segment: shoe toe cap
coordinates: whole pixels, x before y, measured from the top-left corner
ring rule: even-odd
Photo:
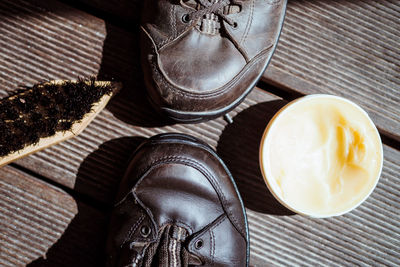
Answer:
[[[186,159],[181,157],[173,160],[166,159],[164,163],[154,166],[143,178],[135,188],[135,193],[138,198],[152,213],[157,224],[161,226],[171,222],[179,222],[189,227],[194,231],[200,229],[208,224],[224,212],[217,195],[210,184],[201,172],[195,167],[188,167],[194,163]]]
[[[157,225],[161,226],[171,221],[180,221],[190,226],[192,231],[197,232],[223,214],[226,213],[236,228],[240,230],[241,234],[245,235],[245,216],[240,197],[229,172],[213,151],[207,145],[188,139],[182,140],[182,137],[167,136],[166,141],[163,134],[152,139],[137,151],[126,173],[121,185],[122,191],[117,198],[122,199],[128,192],[134,192],[138,200],[152,213]]]
[[[158,64],[160,71],[168,81],[178,89],[195,94],[205,94],[214,92],[228,83],[241,71],[246,64],[244,57],[241,54],[229,40],[218,35],[207,35],[199,33],[195,28],[184,36],[171,43],[164,47],[159,51]]]

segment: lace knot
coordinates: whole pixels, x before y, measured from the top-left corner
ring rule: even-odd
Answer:
[[[236,27],[237,23],[230,18],[225,14],[224,13],[224,9],[230,5],[231,1],[232,0],[196,0],[200,5],[200,9],[192,12],[186,15],[185,18],[186,21],[192,21],[190,20],[196,21],[199,19],[206,19],[211,20],[215,18],[214,16],[216,16],[227,22],[230,26]]]

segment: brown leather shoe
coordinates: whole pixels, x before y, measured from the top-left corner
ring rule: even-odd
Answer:
[[[231,175],[222,161],[209,146],[190,136],[179,134],[164,134],[152,138],[142,144],[136,151],[121,184],[111,222],[107,248],[109,257],[108,266],[248,266],[249,252],[249,235],[244,207],[238,191]]]
[[[251,90],[264,72],[276,46],[283,23],[287,0],[146,0],[143,11],[142,34],[142,63],[145,75],[145,79],[150,99],[154,106],[167,114],[170,118],[182,122],[196,122],[217,117],[229,111],[239,104]]]

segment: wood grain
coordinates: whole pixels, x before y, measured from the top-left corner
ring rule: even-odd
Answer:
[[[353,1],[339,0],[331,1],[319,0],[315,1],[307,0],[298,1],[289,1],[286,19],[278,46],[269,67],[264,75],[264,80],[279,87],[305,94],[325,93],[343,96],[361,105],[370,115],[381,131],[400,141],[400,23],[400,1],[357,0]]]
[[[303,0],[293,1],[289,0],[285,22],[279,44],[270,64],[262,79],[267,82],[288,91],[306,94],[324,93],[342,96],[354,101],[363,107],[370,115],[382,132],[400,141],[400,48],[399,44],[400,40],[400,1],[358,0],[353,1],[343,0],[328,1],[324,0]],[[86,5],[105,12],[114,21],[118,24],[120,20],[127,21],[140,21],[140,1],[121,1],[119,5],[111,5],[108,1],[90,0],[79,0]]]
[[[400,151],[384,145],[384,165],[383,172],[377,187],[367,201],[353,211],[345,215],[327,219],[312,219],[294,214],[279,204],[269,192],[266,187],[259,169],[258,160],[259,141],[266,125],[266,120],[274,115],[277,109],[287,102],[279,100],[273,102],[256,104],[243,111],[233,118],[234,122],[225,128],[218,143],[217,152],[223,158],[236,181],[246,207],[250,226],[251,248],[251,264],[255,266],[381,266],[398,266],[400,262],[400,212],[400,205],[397,200],[400,196]],[[241,145],[237,144],[237,140],[242,140]]]
[[[126,160],[132,152],[136,139],[145,138],[162,132],[184,132],[198,137],[216,147],[219,136],[227,123],[222,118],[206,123],[194,125],[173,125],[165,121],[156,114],[146,100],[138,53],[137,37],[125,31],[103,23],[98,19],[80,12],[62,12],[64,6],[48,6],[37,0],[35,5],[21,1],[3,1],[0,6],[5,9],[4,14],[10,14],[4,21],[10,29],[0,28],[0,35],[10,38],[9,32],[15,32],[12,46],[0,47],[0,62],[6,63],[5,57],[11,57],[21,50],[27,50],[27,55],[23,57],[24,64],[20,65],[7,61],[10,67],[18,70],[21,75],[16,77],[7,69],[0,73],[0,90],[3,94],[20,84],[27,85],[47,78],[44,74],[73,79],[75,75],[87,76],[98,73],[102,77],[114,78],[122,82],[124,87],[122,91],[108,106],[79,137],[30,156],[17,162],[21,165],[61,184],[90,195],[98,200],[108,202],[112,199]],[[257,90],[234,113],[247,107],[256,101],[270,101],[278,98]],[[60,68],[46,72],[47,66],[36,66],[37,58],[30,58],[29,54],[42,54],[41,61],[51,64],[58,64]],[[44,32],[57,32],[60,38],[56,39],[49,39],[40,46],[35,43]],[[32,17],[38,18],[32,31],[20,32],[19,28],[31,26]],[[27,10],[30,10],[29,16],[18,16]],[[30,72],[37,68],[41,72]],[[48,57],[49,53],[58,57]],[[73,62],[83,62],[84,66]],[[101,154],[99,158],[94,153]],[[103,47],[96,45],[103,43]],[[13,76],[13,80],[6,79]],[[132,142],[130,137],[135,137]],[[74,57],[69,56],[73,52]]]
[[[19,165],[103,203],[108,207],[111,203],[120,178],[132,151],[142,139],[163,132],[184,132],[198,137],[212,145],[226,162],[233,173],[245,202],[248,213],[252,240],[251,249],[251,261],[253,266],[278,265],[380,265],[395,266],[400,264],[399,241],[399,176],[400,152],[385,146],[385,165],[381,181],[371,197],[355,211],[334,219],[314,220],[294,215],[280,206],[267,191],[259,173],[258,162],[258,146],[262,131],[270,118],[285,102],[257,88],[232,114],[235,123],[228,125],[222,118],[197,125],[173,125],[157,116],[145,100],[138,54],[137,32],[119,29],[93,16],[54,1],[22,1],[0,0],[0,97],[20,85],[30,85],[44,79],[74,79],[78,76],[98,74],[103,77],[114,78],[124,83],[124,89],[80,136],[18,161]],[[62,238],[48,253],[48,260],[41,259],[31,264],[38,266],[95,266],[100,264],[108,217],[106,213],[78,201],[78,215],[69,226]],[[316,63],[308,58],[299,75],[279,70],[273,60],[271,71],[282,75],[274,81],[290,87],[329,84],[329,80],[312,81]],[[42,254],[12,245],[12,252],[0,257],[1,261],[19,264]],[[38,209],[49,209],[69,200],[51,202],[53,191],[41,190],[33,183],[27,190],[33,195],[48,199],[51,204],[34,206]],[[385,118],[388,110],[393,111],[393,99],[397,100],[397,90],[393,88],[380,95],[392,100],[380,103],[380,109],[374,110]],[[393,18],[397,15],[397,4],[393,2],[391,11],[384,7],[388,0],[377,4],[376,13],[389,12]],[[38,229],[47,225],[45,221],[32,227],[26,219],[17,227],[30,227],[27,231],[38,233]],[[53,212],[45,217],[50,221],[56,218],[63,222],[60,226],[66,227],[67,217]],[[341,87],[344,94],[354,94],[362,105],[364,96],[345,87]],[[18,182],[24,179],[9,179],[10,189],[18,192]],[[395,117],[394,123],[379,120],[371,113],[380,127],[386,125],[398,125]],[[19,206],[0,202],[0,208],[14,210]],[[13,177],[9,167],[5,167],[0,171]],[[43,249],[51,243],[48,239],[45,244],[38,240]],[[8,240],[16,235],[6,234],[8,244],[14,244]],[[76,210],[71,207],[67,215],[75,214]],[[305,19],[316,12],[299,16]],[[329,1],[325,4],[320,1],[322,7],[335,1]],[[26,213],[26,217],[32,218],[32,213]],[[20,216],[18,212],[13,212],[12,216]],[[387,27],[395,24],[387,21]],[[373,98],[384,100],[374,94]],[[389,67],[388,76],[393,75]],[[297,5],[294,0],[289,5]],[[372,3],[366,0],[359,3]]]
[[[46,254],[47,250],[60,238],[66,228],[77,212],[77,207],[74,200],[66,193],[34,178],[11,167],[4,167],[0,169],[0,266],[22,266]]]
[[[77,214],[56,244],[49,249],[45,257],[41,257],[29,264],[28,267],[45,267],[64,266],[68,267],[93,266],[104,266],[105,258],[105,247],[109,217],[108,213],[102,212],[77,200],[78,215]]]
[[[37,1],[11,1],[1,0],[0,6],[0,96],[6,95],[7,91],[14,90],[19,86],[27,86],[45,80],[68,80],[75,79],[79,76],[86,76],[95,75],[100,67],[103,45],[106,33],[104,22],[95,18],[64,5],[57,5],[53,2]]]
[[[241,134],[250,137],[245,147],[228,145],[229,137],[222,135],[218,147],[218,151],[230,168],[236,180],[247,210],[250,228],[251,246],[251,266],[351,266],[355,265],[364,266],[398,266],[400,262],[400,223],[399,204],[397,200],[400,196],[400,179],[398,175],[400,168],[400,151],[384,146],[385,160],[382,176],[377,187],[371,196],[357,209],[345,215],[328,219],[312,219],[293,214],[277,203],[269,193],[263,182],[252,150],[256,148],[256,137],[260,134],[257,130]],[[29,266],[95,266],[102,265],[104,258],[103,252],[108,219],[108,213],[101,212],[78,202],[79,213],[60,240],[47,254],[47,259],[40,258]],[[241,112],[234,118],[234,122],[227,131],[243,132],[243,125],[247,126],[254,123],[259,126],[254,129],[261,129],[261,125],[265,123],[265,117],[282,105],[283,101],[278,100],[269,105],[262,103],[248,107],[264,113],[250,122],[247,117],[252,113],[247,109]]]
[[[18,159],[22,158],[39,151],[74,137],[78,136],[93,120],[104,108],[108,103],[114,93],[114,91],[108,95],[107,94],[101,97],[99,101],[93,104],[91,110],[79,121],[74,122],[69,131],[61,131],[57,132],[52,136],[40,138],[40,139],[37,143],[26,146],[24,148],[9,154],[3,157],[0,157],[0,168]],[[116,86],[118,85],[113,85],[109,82],[100,81],[96,81],[94,86]],[[21,96],[15,95],[4,101],[8,101]],[[61,83],[64,81],[51,81],[51,83]]]
[[[144,127],[131,125],[117,118],[108,110],[104,110],[79,136],[15,162],[57,182],[104,202],[110,202],[114,197],[115,192],[128,160],[137,145],[144,139],[160,133],[171,132],[177,132],[186,133],[198,137],[214,147],[218,145],[218,140],[227,123],[221,118],[205,123],[193,125],[168,125],[157,127]],[[265,103],[279,98],[257,89],[236,109],[231,114],[233,115],[261,101]],[[130,111],[130,115],[151,122],[152,117],[142,113],[140,109],[134,109]],[[129,103],[117,102],[118,107],[128,109]]]
[[[77,1],[65,0],[60,1],[70,5],[72,5],[79,9],[83,9],[89,13],[94,12],[99,15],[102,19],[106,20],[110,19],[125,23],[140,22],[140,14],[142,11],[142,6],[143,0],[111,0],[107,1],[97,0],[81,0]]]

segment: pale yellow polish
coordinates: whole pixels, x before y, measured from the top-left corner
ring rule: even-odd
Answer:
[[[359,205],[371,192],[376,184],[381,172],[383,155],[381,141],[376,128],[367,114],[359,107],[353,103],[342,98],[324,95],[316,95],[304,98],[294,103],[290,104],[277,114],[270,123],[264,135],[260,151],[260,161],[262,172],[271,191],[282,203],[296,212],[316,217],[325,217],[342,214]]]

